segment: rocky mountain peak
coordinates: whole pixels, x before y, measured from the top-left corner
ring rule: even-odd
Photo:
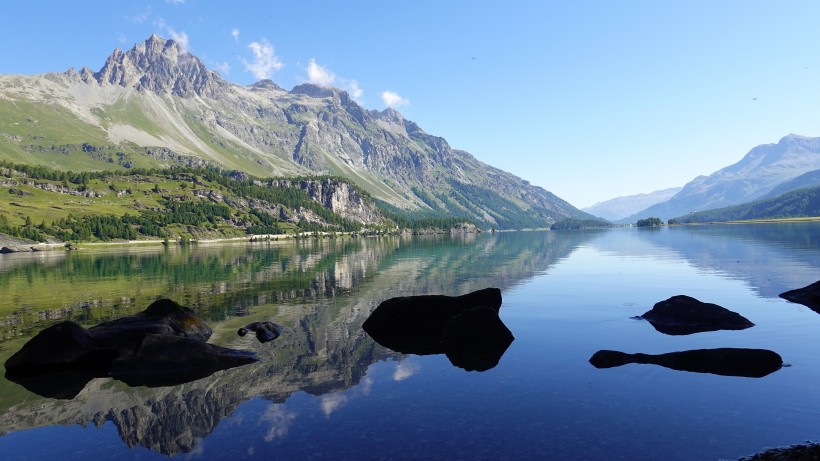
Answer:
[[[304,83],[294,87],[290,92],[292,94],[299,94],[309,96],[315,98],[321,98],[332,97],[339,94],[339,90],[332,87],[327,87],[309,83]]]
[[[119,49],[115,49],[99,72],[94,73],[94,80],[101,85],[116,85],[135,88],[140,91],[150,91],[161,94],[172,94],[185,98],[196,96],[215,98],[229,85],[218,74],[207,69],[198,58],[180,48],[179,44],[173,40],[166,40],[154,34],[143,42],[136,44],[127,53]]]

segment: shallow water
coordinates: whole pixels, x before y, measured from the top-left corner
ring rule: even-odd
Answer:
[[[141,249],[19,255],[0,258],[0,358],[3,362],[33,334],[59,319],[71,318],[87,326],[105,319],[137,312],[158,297],[168,297],[193,307],[214,326],[213,343],[257,351],[262,361],[175,387],[131,388],[110,379],[95,379],[72,401],[40,397],[0,378],[0,454],[7,459],[86,459],[93,457],[132,459],[190,458],[207,459],[547,459],[578,460],[731,459],[770,448],[818,438],[820,404],[813,391],[820,377],[820,315],[776,295],[820,280],[820,224],[796,223],[573,232],[496,233],[462,237],[378,238],[224,245],[186,249]],[[496,367],[484,372],[467,372],[452,365],[445,355],[401,355],[377,345],[360,327],[379,302],[398,295],[459,294],[490,286],[502,288],[503,302],[499,316],[516,337]],[[634,364],[598,370],[587,361],[600,348],[653,354],[718,347],[771,349],[791,365],[759,379],[677,371],[653,365]],[[757,325],[750,329],[667,337],[633,316],[647,312],[654,303],[682,293],[739,312]],[[236,327],[263,318],[283,324],[286,332],[274,342],[262,345],[235,335]]]

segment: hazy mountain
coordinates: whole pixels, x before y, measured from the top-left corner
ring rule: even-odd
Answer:
[[[683,189],[669,200],[652,206],[627,218],[630,223],[645,217],[658,217],[664,220],[685,215],[692,212],[724,207],[749,202],[763,196],[779,185],[803,174],[820,168],[820,139],[791,134],[783,138],[776,144],[766,144],[755,147],[738,162],[707,176],[700,176],[685,185]]]
[[[676,219],[681,223],[720,222],[811,217],[820,216],[820,186],[792,190],[773,198],[765,198],[747,203],[688,214]]]
[[[620,197],[597,203],[582,210],[594,215],[613,221],[628,217],[655,204],[663,202],[669,199],[681,190],[681,186],[642,194]]]
[[[806,173],[795,178],[780,184],[760,198],[775,198],[785,193],[804,188],[812,188],[820,186],[820,170],[816,170]]]
[[[267,79],[246,87],[229,83],[173,41],[154,35],[126,52],[116,49],[97,73],[87,68],[34,76],[0,75],[0,157],[15,162],[40,164],[62,169],[85,170],[162,166],[175,164],[214,165],[263,177],[295,175],[328,174],[346,177],[378,199],[404,210],[431,210],[471,217],[496,228],[546,226],[565,217],[586,218],[590,216],[544,189],[511,174],[478,161],[467,152],[451,148],[444,138],[431,135],[393,109],[367,111],[342,90],[303,83],[288,92]]]

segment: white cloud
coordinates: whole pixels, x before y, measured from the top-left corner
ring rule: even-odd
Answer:
[[[177,5],[180,4],[183,4],[187,1],[185,0],[166,0],[168,4],[169,3]]]
[[[151,17],[152,13],[152,10],[150,6],[147,6],[145,9],[132,15],[125,15],[126,20],[133,23],[138,23],[136,24],[142,23]]]
[[[189,39],[187,33],[183,32],[178,32],[171,28],[172,27],[167,27],[167,30],[172,39],[179,45],[180,51],[184,53],[188,51],[189,47]]]
[[[328,417],[335,411],[344,403],[347,401],[347,397],[341,393],[332,393],[321,396],[321,406],[322,410],[326,417]]]
[[[345,88],[354,100],[359,100],[363,94],[363,90],[359,86],[357,80],[345,80]]]
[[[390,90],[386,90],[381,93],[381,97],[385,105],[392,108],[403,106],[409,103],[409,100],[402,97],[398,94]]]
[[[336,77],[333,73],[324,67],[317,64],[313,58],[309,62],[307,70],[308,76],[308,80],[310,83],[325,87],[331,86],[335,83]]]
[[[213,63],[213,67],[218,70],[221,74],[225,75],[229,75],[230,73],[231,68],[228,62],[221,62],[223,63],[215,62],[217,63]]]
[[[254,56],[253,62],[249,62],[242,58],[246,70],[252,73],[258,79],[270,79],[272,73],[281,69],[285,66],[275,55],[273,46],[265,39],[260,42],[253,42],[248,45]]]
[[[402,362],[397,364],[396,368],[393,374],[393,380],[397,381],[401,381],[406,379],[412,376],[418,370],[418,366],[412,363]]]
[[[184,53],[188,52],[189,48],[189,39],[187,33],[183,32],[178,32],[174,29],[165,23],[163,19],[161,17],[155,21],[156,26],[161,30],[164,30],[177,44],[181,52]]]
[[[239,37],[240,33],[238,29],[237,28],[233,28],[231,31],[231,36],[232,36],[234,40],[238,42]]]
[[[293,422],[297,416],[294,412],[286,410],[283,405],[271,404],[266,408],[265,412],[261,417],[261,421],[270,423],[270,426],[264,438],[265,442],[270,442],[275,439],[284,437],[288,433],[289,427]]]

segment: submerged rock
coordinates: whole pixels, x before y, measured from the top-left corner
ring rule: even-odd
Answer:
[[[780,369],[784,365],[781,356],[773,351],[762,349],[724,348],[682,351],[655,355],[638,353],[632,354],[609,350],[601,350],[597,352],[588,361],[597,368],[611,368],[633,363],[642,364],[653,364],[676,370],[700,373],[707,373],[719,375],[758,378],[768,375]]]
[[[785,292],[779,295],[780,297],[795,303],[803,304],[819,314],[820,312],[820,281],[818,281],[805,287]]]
[[[220,370],[255,362],[257,357],[251,352],[234,350],[206,343],[213,330],[190,309],[165,298],[153,303],[142,313],[102,323],[87,330],[72,321],[60,322],[40,332],[5,362],[6,377],[41,395],[58,398],[73,398],[91,378],[110,376],[130,384],[152,387],[178,384],[201,378]]]
[[[712,303],[705,303],[691,297],[683,295],[678,295],[655,304],[653,308],[639,317],[650,322],[657,331],[670,335],[685,335],[703,332],[725,330],[740,330],[755,326],[752,322],[739,314]]]
[[[265,343],[277,339],[281,334],[283,330],[283,327],[272,322],[265,321],[263,322],[254,322],[238,329],[237,335],[241,336],[245,336],[248,332],[253,331],[260,343]]]
[[[501,294],[498,288],[488,288],[460,296],[429,295],[391,298],[381,303],[364,323],[363,328],[374,340],[383,346],[400,353],[423,355],[445,353],[454,365],[469,371],[484,371],[494,367],[515,338],[498,316],[501,303]]]
[[[811,461],[820,459],[820,443],[807,442],[806,444],[795,445],[787,447],[769,449],[748,457],[741,457],[736,461]]]

